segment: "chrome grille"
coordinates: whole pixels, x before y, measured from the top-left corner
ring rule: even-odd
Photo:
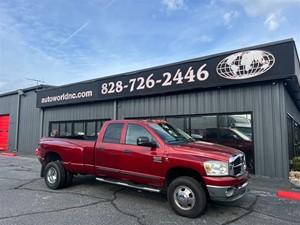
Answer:
[[[232,156],[229,160],[229,175],[238,177],[244,174],[246,170],[246,164],[245,155],[242,153],[237,155]]]

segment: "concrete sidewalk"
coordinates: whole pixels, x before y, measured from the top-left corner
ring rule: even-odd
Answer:
[[[260,191],[264,191],[272,193],[276,193],[276,195],[279,190],[291,191],[298,192],[300,193],[300,188],[295,186],[292,184],[287,180],[278,179],[274,179],[266,177],[261,177],[254,175],[250,174],[249,181],[249,189],[252,190]]]

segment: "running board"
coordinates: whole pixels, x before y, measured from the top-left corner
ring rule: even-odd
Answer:
[[[161,189],[153,188],[148,187],[140,185],[133,185],[132,183],[128,183],[117,181],[119,180],[108,179],[97,177],[96,180],[102,182],[108,183],[110,184],[114,184],[127,187],[133,188],[146,191],[154,192],[158,193],[161,192]]]

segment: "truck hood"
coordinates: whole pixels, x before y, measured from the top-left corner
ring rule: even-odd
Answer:
[[[207,142],[199,141],[195,142],[191,142],[177,145],[173,145],[171,146],[175,151],[179,151],[181,153],[185,153],[194,154],[198,156],[204,157],[209,159],[216,160],[224,161],[228,162],[228,160],[231,156],[242,153],[241,151],[228,147],[220,145]]]

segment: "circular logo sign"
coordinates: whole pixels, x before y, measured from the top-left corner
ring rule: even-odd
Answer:
[[[228,79],[245,79],[254,77],[262,74],[269,70],[273,66],[275,62],[275,57],[270,53],[266,51],[256,50],[249,51],[245,51],[233,54],[220,61],[216,68],[216,72],[222,77]]]

